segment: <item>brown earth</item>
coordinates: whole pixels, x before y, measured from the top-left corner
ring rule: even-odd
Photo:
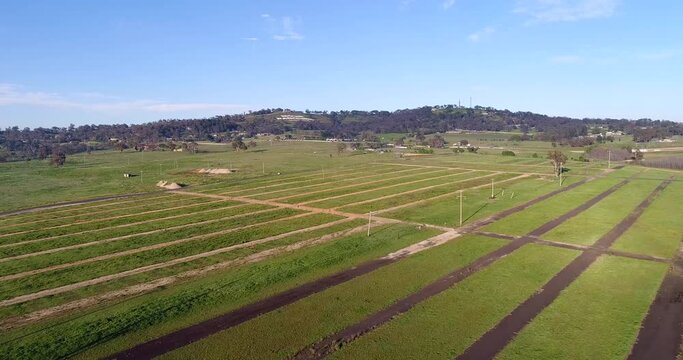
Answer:
[[[235,310],[224,315],[169,334],[148,342],[143,343],[125,351],[112,355],[109,359],[123,359],[127,358],[146,359],[158,356],[201,339],[215,333],[240,324],[257,316],[277,309],[313,294],[370,272],[401,259],[401,255],[392,257],[385,257],[359,265],[322,279],[314,281]],[[587,181],[588,179],[582,181],[541,196],[535,199],[477,222],[478,226],[483,226],[519,211],[555,195],[572,189]],[[503,247],[502,253],[496,255],[502,256],[506,250],[511,250],[522,245],[525,241],[520,241],[521,245],[517,243]],[[461,228],[459,233],[476,229],[477,224],[473,223],[467,227]],[[481,260],[482,267],[487,260]]]
[[[538,291],[514,310],[461,354],[456,359],[460,360],[473,359],[492,359],[530,322],[544,309],[558,297],[560,293],[585,271],[602,253],[598,251],[586,250],[559,272]],[[625,218],[599,239],[594,245],[599,249],[607,249],[625,232],[633,225],[638,218],[654,199],[672,180],[667,180],[662,183]],[[623,182],[615,186],[622,186]]]
[[[416,305],[444,291],[478,271],[527,244],[533,242],[533,238],[526,236],[512,239],[510,243],[495,251],[483,256],[464,268],[459,269],[445,276],[389,307],[368,317],[360,322],[350,326],[303,349],[295,355],[294,359],[320,359],[324,358],[342,346],[349,343],[411,309]],[[573,210],[580,209],[584,210],[598,202],[603,198],[603,194],[613,192],[613,187],[569,212],[539,227],[531,232],[541,234],[551,229],[548,224],[552,223],[556,226],[581,212]],[[531,204],[526,203],[506,211],[506,216],[514,213],[513,209],[523,210]],[[571,187],[555,191],[554,194],[567,190]],[[530,202],[536,203],[540,201],[538,197]],[[539,198],[548,198],[551,193]],[[481,221],[486,225],[489,221]]]

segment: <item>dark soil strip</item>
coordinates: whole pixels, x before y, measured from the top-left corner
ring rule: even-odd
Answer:
[[[305,284],[295,288],[240,308],[220,316],[177,331],[147,342],[138,345],[134,347],[107,357],[107,359],[149,359],[166,353],[242,323],[261,315],[292,303],[308,296],[375,270],[396,261],[401,257],[392,259],[378,259],[313,282]],[[479,222],[471,224],[470,227],[461,229],[461,231],[466,232],[500,219],[527,208],[557,194],[573,189],[589,180],[585,179],[571,185],[546,194],[520,205],[496,214],[491,217]],[[516,243],[512,243],[498,250],[495,254],[505,255],[498,252],[504,249],[515,249],[532,239],[523,239]],[[482,266],[486,265],[484,259],[480,259]],[[469,268],[474,267],[474,262]],[[463,272],[465,276],[470,274]]]
[[[623,186],[629,182],[630,182],[630,179],[626,179],[602,193],[567,213],[545,224],[529,233],[529,235],[534,236],[539,236],[551,230],[570,218],[575,216],[591,207]]]
[[[507,245],[495,251],[480,258],[465,268],[457,270],[432,283],[419,291],[401,300],[388,308],[374,314],[360,322],[350,326],[311,345],[295,355],[293,359],[321,359],[327,356],[345,344],[349,343],[389,321],[395,317],[410,310],[419,303],[446,290],[476,272],[486,267],[502,257],[508,255],[522,246],[535,241],[534,237],[512,237],[501,235],[496,237],[512,241]],[[624,184],[626,180],[589,200],[580,206],[532,231],[531,233],[543,233],[551,229],[548,224],[558,225],[592,206]]]
[[[29,208],[18,210],[0,212],[0,217],[4,217],[52,209],[70,206],[81,205],[97,202],[141,196],[161,193],[168,190],[160,190],[156,191],[136,193],[124,194],[109,196],[92,198],[84,200],[73,201],[57,203],[49,205]]]
[[[628,358],[632,360],[671,359],[676,359],[679,353],[681,344],[681,336],[683,332],[683,258],[680,251],[675,262],[663,282],[654,301],[651,305],[648,314],[643,323],[634,346]]]
[[[519,306],[511,313],[479,339],[462,354],[455,359],[460,360],[479,359],[493,359],[516,335],[527,324],[535,318],[538,314],[555,300],[563,290],[577,278],[601,255],[602,251],[591,249],[585,251],[557,274],[537,292]],[[658,186],[633,212],[614,227],[606,234],[596,242],[596,248],[601,249],[606,249],[631,226],[659,193],[672,181],[668,180]]]
[[[220,316],[174,332],[107,357],[107,359],[150,359],[199,340],[221,331],[240,324],[261,315],[297,301],[306,297],[373,271],[388,264],[400,260],[396,259],[379,259],[367,262],[353,268],[316,280],[240,308]]]
[[[432,283],[421,290],[403,299],[391,306],[374,314],[360,322],[350,326],[341,331],[318,342],[296,354],[293,359],[321,359],[332,353],[338,348],[373,330],[397,316],[410,310],[417,304],[448,289],[469,276],[494,262],[502,257],[511,253],[529,242],[529,238],[521,238],[513,241],[501,248],[480,258],[466,267],[451,273]]]

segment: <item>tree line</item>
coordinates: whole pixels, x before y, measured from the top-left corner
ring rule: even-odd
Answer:
[[[277,135],[299,131],[316,131],[323,138],[357,139],[363,132],[386,133],[393,132],[426,134],[458,130],[481,131],[502,131],[521,130],[523,135],[533,131],[535,139],[557,142],[580,138],[588,134],[588,126],[599,125],[613,131],[621,131],[633,135],[636,141],[643,141],[683,134],[683,125],[676,122],[645,119],[635,120],[613,119],[577,119],[565,117],[555,117],[529,112],[514,112],[486,107],[467,108],[456,105],[440,105],[390,111],[311,111],[299,112],[281,108],[267,109],[236,115],[225,115],[196,119],[168,119],[142,124],[91,125],[29,129],[13,127],[0,130],[0,161],[31,159],[44,159],[55,153],[69,154],[119,146],[142,149],[164,142],[192,142],[199,141],[232,142],[238,138],[249,137],[262,133]],[[301,115],[302,120],[290,121],[282,114]]]

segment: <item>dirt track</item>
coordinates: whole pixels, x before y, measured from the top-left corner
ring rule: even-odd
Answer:
[[[360,322],[350,326],[335,334],[331,335],[320,341],[300,351],[294,358],[299,359],[321,359],[327,356],[338,348],[375,329],[399,315],[408,311],[418,304],[444,291],[478,271],[486,267],[501,258],[513,252],[521,247],[534,241],[530,236],[516,238],[501,248],[478,259],[468,266],[450,273],[413,294],[401,300],[394,305],[372,315]],[[600,201],[605,193],[609,194],[613,191],[613,187],[589,200],[585,203],[569,212],[539,227],[531,232],[541,234],[552,229],[548,224],[558,225]],[[525,208],[531,205],[526,203],[505,212],[505,216]],[[493,220],[486,219],[480,223],[486,224]],[[535,203],[541,200],[537,199],[530,201]],[[553,195],[562,191],[558,190]],[[561,190],[566,191],[569,187]],[[504,217],[500,215],[497,219]],[[619,184],[614,187],[622,186]],[[545,198],[549,197],[547,193]]]
[[[560,292],[568,286],[586,270],[602,253],[598,251],[586,250],[558,273],[536,293],[520,305],[494,327],[481,337],[462,354],[456,358],[460,360],[479,359],[492,359],[521,331],[524,326],[533,320],[536,316],[559,296]],[[625,218],[599,239],[595,244],[597,248],[606,249],[633,225],[638,218],[654,199],[672,180],[667,180],[661,184]]]
[[[230,246],[167,261],[144,266],[79,282],[40,291],[0,301],[0,307],[13,305],[71,291],[85,287],[102,283],[126,277],[191,261],[211,256],[241,248],[279,239],[283,237],[328,226],[330,223],[314,226],[296,230],[262,239],[258,243],[254,241]],[[148,247],[144,251],[198,239],[217,234],[204,234],[191,238],[182,239],[172,242],[168,242],[155,245]],[[97,258],[86,259],[77,263],[85,263],[121,256],[123,253],[113,253],[115,254],[104,255]],[[269,223],[312,215],[307,213],[291,216],[293,217],[282,218],[249,226],[257,226]],[[127,251],[123,255],[127,255],[143,251],[143,248]],[[221,234],[237,231],[246,228],[244,227],[222,231]],[[75,266],[73,263],[63,265]],[[68,267],[66,266],[58,265],[58,267]],[[30,272],[36,272],[41,270],[34,270]],[[338,219],[337,223],[343,221]]]
[[[649,360],[653,359],[674,360],[679,355],[683,330],[683,254],[680,249],[675,261],[662,283],[655,299],[649,309],[648,314],[643,322],[635,344],[628,358],[632,360]]]
[[[9,216],[35,212],[45,210],[59,208],[63,207],[80,205],[103,201],[110,200],[148,195],[156,194],[168,190],[159,190],[161,191],[144,192],[138,193],[124,194],[112,196],[99,197],[83,200],[58,203],[50,205],[28,208],[20,210],[0,212],[0,218]]]
[[[235,310],[224,315],[169,334],[113,355],[109,358],[126,359],[124,358],[146,359],[163,354],[249,320],[257,316],[277,309],[310,295],[324,290],[330,287],[344,282],[399,260],[401,256],[394,255],[393,257],[386,257],[362,264],[358,266],[319,280],[298,287]],[[459,233],[470,231],[517,212],[560,193],[573,189],[589,180],[584,180],[544,195],[520,205],[459,229]],[[527,242],[525,240],[507,245],[502,252],[494,255],[504,256],[506,249],[511,251]],[[486,260],[482,260],[480,264],[484,265]]]
[[[493,172],[493,173],[473,178],[465,179],[446,183],[428,186],[423,187],[416,189],[403,192],[399,193],[392,194],[371,199],[361,201],[353,203],[346,204],[334,207],[333,209],[337,209],[346,207],[350,207],[383,200],[409,194],[431,189],[433,188],[446,186],[468,181],[477,180],[502,174],[504,173],[498,172]],[[315,202],[321,202],[327,199],[323,199]]]
[[[123,215],[113,216],[105,218],[100,218],[82,221],[77,221],[64,224],[43,227],[36,229],[0,234],[0,238],[3,238],[23,234],[42,231],[55,229],[101,222],[108,222],[112,220],[125,218],[162,212],[171,212],[175,210],[209,205],[226,201],[217,200],[213,201],[208,201],[201,203],[196,203],[167,208],[153,210]],[[143,221],[124,224],[111,227],[106,227],[79,232],[66,234],[64,235],[71,235],[100,230],[130,226],[148,222],[148,220],[143,220]],[[186,213],[164,217],[157,217],[151,220],[155,221],[171,219],[190,215]],[[193,215],[212,211],[216,211],[230,207],[231,206],[219,208],[213,208],[208,210],[204,210],[191,213]],[[238,206],[241,204],[236,204],[234,206]]]
[[[305,204],[317,202],[323,200],[328,200],[346,196],[375,191],[399,186],[412,184],[446,177],[450,177],[468,173],[471,172],[463,172],[459,173],[452,173],[438,176],[422,178],[416,180],[405,182],[391,183],[391,184],[355,192],[351,192],[340,195],[335,195],[328,197],[298,203]],[[421,174],[412,174],[407,176],[403,176],[395,178],[386,178],[368,183],[348,186],[344,186],[332,189],[328,189],[320,191],[316,191],[278,198],[271,200],[278,201],[305,196],[317,193],[320,193],[328,191],[336,191],[340,189],[352,187],[353,188],[369,184],[395,180],[418,175],[430,175],[443,170],[437,170]]]
[[[271,211],[276,211],[278,208],[269,208],[248,213],[229,216],[198,222],[142,232],[98,240],[61,247],[44,250],[10,257],[0,258],[0,263],[18,259],[42,255],[68,250],[92,246],[142,236],[195,226],[213,223],[220,221],[253,215]],[[16,243],[0,245],[0,248],[13,247],[52,240],[58,237],[63,237],[77,235],[81,233],[76,233],[72,234],[62,235],[55,237],[32,240]],[[153,222],[153,219],[145,222]]]
[[[300,204],[306,205],[318,202],[331,200],[348,196],[352,196],[356,195],[370,192],[383,190],[401,186],[414,184],[422,182],[429,181],[442,178],[453,177],[465,174],[471,173],[473,171],[467,171],[465,172],[448,174],[446,175],[438,176],[406,182],[402,182],[398,183],[365,190],[355,192],[351,192],[340,195],[336,195],[328,197],[322,199],[318,199],[302,202]],[[425,187],[421,189],[426,189],[431,187]],[[397,193],[397,195],[404,194],[402,193]]]
[[[133,200],[110,202],[103,204],[81,208],[73,209],[68,209],[48,212],[51,215],[57,215],[63,213],[68,213],[71,211],[77,211],[81,209],[85,210],[110,206],[115,208],[93,211],[89,211],[86,213],[80,213],[60,216],[55,218],[45,218],[27,221],[22,221],[14,223],[12,222],[7,222],[4,220],[10,220],[11,218],[0,219],[6,222],[0,223],[0,229],[4,229],[9,228],[50,221],[81,217],[87,217],[108,212],[120,211],[121,209],[117,207],[124,205],[127,210],[133,209],[131,210],[150,205],[148,204],[139,204],[141,200],[136,199]],[[143,201],[148,202],[151,200],[155,200],[173,197],[165,193],[163,196],[153,197],[146,197]],[[129,206],[125,205],[132,202],[138,203],[138,205]]]
[[[333,189],[335,190],[373,184],[379,182],[390,180],[395,180],[407,177],[419,175],[418,173],[410,173],[410,174],[399,176],[392,178],[384,178],[367,182],[336,187]],[[330,191],[328,187],[327,189],[318,190],[314,190],[302,193],[298,193],[294,195],[272,198],[269,200],[280,201],[289,198],[317,193],[321,192]],[[245,195],[250,197],[254,197],[272,194],[280,192],[292,191],[292,188],[286,188],[286,189],[271,191],[263,193]],[[328,183],[324,183],[322,184],[318,184],[296,187],[297,190],[314,187],[332,185]],[[353,178],[356,180],[380,176],[381,174],[374,174],[370,175]],[[414,171],[417,169],[404,169],[402,170],[394,171],[392,175],[398,174],[406,172]]]
[[[0,330],[8,329],[23,325],[76,309],[80,309],[115,299],[140,294],[164,287],[183,279],[198,277],[220,269],[254,263],[269,258],[273,256],[307,247],[321,244],[346,236],[366,231],[368,225],[363,225],[355,228],[339,231],[316,238],[301,241],[291,244],[266,250],[234,260],[229,260],[202,268],[192,270],[144,283],[132,285],[125,288],[77,300],[53,307],[39,310],[28,314],[3,320],[0,324]],[[242,244],[235,245],[230,248],[218,249],[222,252],[248,247],[274,241],[293,234],[287,233]],[[305,229],[308,230],[315,230],[348,221],[347,219]],[[384,224],[381,222],[373,222],[371,228]]]

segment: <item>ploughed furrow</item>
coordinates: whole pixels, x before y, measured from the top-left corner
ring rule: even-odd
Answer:
[[[558,273],[538,292],[519,306],[466,350],[456,359],[492,359],[514,338],[519,331],[559,296],[560,292],[568,286],[586,270],[602,253],[588,250],[584,252]],[[606,249],[633,224],[654,199],[672,180],[667,180],[658,186],[636,209],[596,242],[596,247]],[[545,225],[531,233],[537,235],[550,230]],[[597,198],[605,197],[601,193]],[[615,186],[624,185],[622,183]],[[572,212],[572,216],[577,215]]]
[[[296,198],[290,200],[293,202],[305,205],[311,204],[323,200],[331,200],[341,198],[348,196],[352,196],[376,191],[384,190],[408,185],[412,185],[435,180],[440,179],[463,175],[471,173],[473,171],[468,171],[460,173],[454,173],[431,177],[410,181],[396,183],[374,188],[363,190],[338,194],[339,195],[326,196],[321,199],[319,198],[310,199]]]
[[[178,198],[171,194],[165,193],[162,196],[138,198],[133,200],[109,201],[96,205],[92,205],[80,207],[71,207],[63,209],[54,210],[48,209],[39,212],[35,212],[25,215],[20,215],[10,216],[6,218],[0,218],[0,229],[31,224],[44,221],[52,221],[74,217],[82,216],[86,216],[99,213],[120,211],[123,205],[126,209],[133,208],[137,208],[146,205],[144,204],[140,205],[140,201],[159,201],[163,202],[167,201],[171,201]],[[111,207],[118,207],[114,209],[108,209]],[[132,203],[139,205],[128,205]]]
[[[411,251],[398,251],[386,256],[340,272],[322,279],[305,284],[235,310],[213,319],[174,332],[151,341],[146,342],[124,351],[110,356],[111,359],[123,359],[127,358],[146,359],[158,356],[249,320],[255,317],[277,309],[335,285],[340,284],[399,260],[417,251],[413,249],[426,249],[432,244],[437,245],[441,243],[442,233],[437,241],[430,239],[410,247]],[[452,234],[447,235],[456,237],[464,233],[475,230],[481,226],[523,210],[536,203],[558,194],[574,188],[580,184],[558,190],[522,204],[516,207],[464,227]]]
[[[28,324],[74,310],[101,304],[102,302],[146,293],[162,287],[168,286],[181,280],[199,277],[218,270],[250,264],[271,258],[278,255],[313,246],[323,244],[347,236],[366,231],[368,225],[363,225],[341,230],[290,244],[268,249],[235,259],[231,259],[196,269],[185,271],[178,274],[164,277],[143,283],[127,286],[121,289],[111,291],[81,299],[76,300],[52,307],[35,311],[27,314],[5,319],[0,322],[0,330],[10,329]],[[222,252],[263,244],[291,236],[296,234],[289,233],[270,237],[243,244],[236,245],[230,250],[226,248]],[[322,229],[333,227],[337,224],[346,223],[353,220],[342,219],[334,222],[307,228],[303,232],[313,232],[317,229]],[[371,227],[375,227],[384,223],[378,222],[372,222]]]
[[[50,244],[58,238],[64,238],[70,241],[76,239],[77,243],[64,246],[50,247],[48,249],[23,253],[16,255],[11,255],[0,258],[0,263],[33,256],[43,255],[60,251],[85,247],[147,235],[156,234],[169,231],[218,223],[225,220],[254,215],[270,211],[276,211],[278,208],[268,208],[250,212],[233,214],[213,218],[208,220],[196,221],[161,227],[156,225],[158,225],[157,221],[151,221],[137,224],[137,226],[145,225],[149,224],[152,230],[142,231],[138,231],[140,228],[133,227],[127,230],[125,235],[110,237],[106,235],[114,229],[100,229],[96,231],[102,234],[105,238],[94,237],[90,237],[94,232],[89,232],[70,234],[55,237],[32,240],[9,244],[0,245],[0,249],[11,248],[16,248],[19,250],[24,250],[26,245],[41,243],[46,243]],[[226,208],[220,209],[222,211],[229,211],[247,206],[237,205]]]
[[[375,174],[339,180],[332,183],[326,183],[301,186],[293,186],[282,189],[243,195],[260,199],[266,199],[278,201],[292,197],[300,196],[304,195],[333,190],[351,188],[355,188],[359,186],[367,186],[373,184],[409,177],[419,176],[425,174],[413,169],[402,169],[397,171],[393,171],[389,174]],[[307,192],[301,192],[304,188]],[[359,180],[365,180],[360,183]]]
[[[235,250],[232,246],[239,244],[233,244],[216,249],[187,256],[174,258],[168,261],[155,263],[101,276],[94,278],[61,286],[54,287],[18,296],[0,301],[0,306],[9,306],[35,300],[49,296],[56,295],[86,287],[130,276],[172,266],[215,255],[220,253]],[[261,223],[253,226],[258,226],[270,232],[275,234],[271,236],[286,236],[311,230],[310,225],[301,226],[294,221],[299,218],[313,217],[318,214],[307,214],[306,213]],[[284,231],[272,226],[275,222],[292,227],[299,227],[292,230],[285,229]],[[326,225],[335,220],[325,219],[317,219],[318,225]],[[245,228],[227,230],[226,233],[240,231]],[[247,244],[257,239],[252,239],[241,244]],[[191,241],[191,239],[183,239],[183,242]],[[251,230],[247,230],[242,232],[247,234]],[[147,252],[154,249],[146,249]]]
[[[379,175],[380,178],[371,181],[359,183],[354,180],[332,184],[320,189],[304,192],[299,191],[299,189],[290,190],[285,194],[267,198],[274,201],[282,201],[287,200],[288,203],[300,203],[310,198],[316,198],[312,195],[318,195],[324,198],[348,191],[347,189],[359,191],[359,190],[376,189],[384,185],[392,185],[396,184],[398,180],[407,179],[416,179],[422,181],[430,178],[434,174],[443,173],[442,169],[428,172],[416,172],[412,169],[408,169],[386,174]],[[379,176],[374,174],[373,179]],[[260,198],[260,194],[255,195]],[[406,171],[411,173],[404,174]],[[399,181],[398,183],[407,183]],[[334,195],[326,195],[331,193]],[[397,174],[400,176],[395,176]]]
[[[664,279],[653,302],[650,306],[646,317],[642,324],[635,343],[628,357],[631,360],[648,360],[652,359],[671,360],[677,359],[681,350],[681,337],[683,333],[683,255],[680,250],[675,260]]]
[[[372,175],[378,175],[390,170],[395,167],[386,166],[368,170],[364,170],[363,168],[353,169],[336,172],[332,174],[327,174],[323,179],[322,175],[322,171],[318,173],[310,175],[310,178],[297,181],[285,182],[275,181],[271,184],[260,185],[258,184],[249,185],[248,187],[221,192],[216,193],[220,195],[241,196],[247,196],[251,194],[281,188],[290,188],[297,185],[305,186],[308,185],[331,184],[337,180],[347,178],[351,175],[359,172],[372,173]]]
[[[303,349],[296,354],[295,359],[323,359],[340,347],[351,342],[369,332],[381,326],[396,317],[410,310],[418,304],[448,289],[477,272],[487,267],[501,258],[511,253],[525,245],[533,242],[533,238],[526,236],[514,239],[507,245],[493,252],[482,257],[467,267],[459,269],[445,276],[413,294],[399,301],[390,307],[374,314],[363,320],[323,339]],[[625,180],[591,199],[578,207],[530,232],[541,234],[552,229],[551,224],[557,225],[575,216],[582,211],[597,203],[603,198],[630,180]],[[526,203],[515,208],[519,211],[533,204]],[[503,215],[511,215],[515,211],[510,210]],[[483,220],[480,226],[489,222]],[[475,230],[470,226],[470,231]]]
[[[119,225],[111,226],[112,223],[116,224],[122,222],[126,225],[140,223],[151,220],[175,218],[183,216],[194,208],[199,208],[219,204],[222,202],[218,200],[216,201],[207,201],[163,208],[154,210],[133,213],[129,213],[124,215],[112,216],[104,218],[92,218],[88,220],[72,222],[66,224],[54,225],[55,226],[43,225],[38,229],[34,229],[14,232],[0,235],[1,238],[13,237],[19,241],[30,237],[25,235],[22,237],[17,235],[30,234],[31,238],[49,237],[56,232],[60,235],[65,234],[74,234],[69,232],[69,228],[80,228],[87,224],[91,230],[95,230],[114,227]],[[155,217],[150,220],[150,214],[165,213],[174,213],[179,210],[185,210],[182,214],[163,217]]]

